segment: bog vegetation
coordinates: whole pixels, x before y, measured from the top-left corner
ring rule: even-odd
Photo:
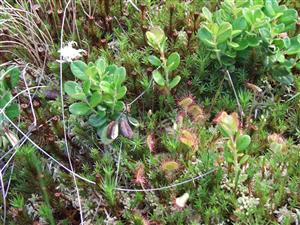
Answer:
[[[0,0],[0,202],[1,224],[17,225],[42,224],[57,225],[120,225],[249,224],[300,224],[300,16],[300,5],[298,0],[170,0],[166,1],[150,0],[93,0]]]

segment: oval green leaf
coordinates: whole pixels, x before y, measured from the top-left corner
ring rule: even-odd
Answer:
[[[231,37],[232,31],[232,26],[231,24],[227,22],[223,22],[219,27],[217,35],[217,43],[220,44],[225,42]]]
[[[125,86],[123,86],[118,89],[116,97],[118,100],[124,97],[126,93],[127,89]]]
[[[87,68],[87,65],[82,61],[78,60],[71,62],[71,70],[74,76],[81,80],[87,80],[88,78],[88,77],[85,72]]]
[[[156,70],[153,72],[153,78],[156,83],[161,86],[165,86],[165,81],[160,72]]]
[[[211,47],[215,47],[215,45],[216,45],[214,41],[212,32],[206,27],[204,26],[200,28],[197,35],[200,40],[207,46]]]
[[[105,112],[101,112],[97,114],[93,114],[89,117],[88,121],[91,126],[96,127],[100,127],[104,125],[107,121],[105,116]]]
[[[249,135],[242,135],[238,137],[236,143],[237,148],[239,151],[243,151],[244,150],[250,145],[251,141],[251,139]]]
[[[170,83],[169,86],[171,89],[178,85],[179,81],[180,83],[181,77],[179,76],[177,76],[174,78],[173,79]]]
[[[85,97],[85,95],[81,86],[81,85],[73,81],[66,81],[64,85],[64,89],[67,94],[68,95],[72,98],[78,100],[83,100]]]
[[[157,67],[161,65],[161,60],[157,57],[153,55],[150,55],[148,58],[149,62],[153,65]]]
[[[180,63],[180,55],[176,52],[172,53],[168,58],[167,61],[167,65],[168,69],[170,72],[176,70]]]
[[[92,108],[96,107],[102,100],[102,97],[100,93],[96,91],[96,92],[93,93],[90,99],[89,103]]]
[[[90,106],[89,108],[88,104],[84,103],[72,103],[74,104],[70,105],[69,109],[70,113],[74,114],[75,115],[81,116],[86,115],[90,110]]]

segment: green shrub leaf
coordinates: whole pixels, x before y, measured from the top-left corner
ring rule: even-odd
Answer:
[[[250,144],[251,143],[251,139],[249,135],[242,135],[238,137],[236,141],[236,145],[238,150],[241,151],[245,150]]]
[[[73,81],[67,81],[66,83],[65,81],[64,88],[65,92],[72,98],[78,100],[82,100],[86,98],[84,97],[86,97],[80,84],[77,83]]]
[[[226,42],[231,36],[232,30],[232,26],[231,24],[227,22],[223,22],[220,26],[218,30],[217,37],[217,43],[220,44]]]
[[[88,78],[88,77],[85,72],[88,66],[82,61],[78,60],[71,62],[71,70],[74,76],[81,80],[87,80]]]
[[[174,77],[172,81],[171,81],[169,85],[171,89],[178,85],[179,81],[180,83],[181,77],[179,76],[175,76],[177,77]]]
[[[146,35],[148,42],[149,45],[154,48],[157,49],[161,48],[163,44],[166,40],[166,38],[164,32],[161,28],[156,26],[157,27],[153,27],[150,29],[151,30],[146,32]]]
[[[97,105],[101,103],[102,99],[102,98],[101,94],[97,91],[93,93],[90,99],[89,103],[92,108],[96,107]]]
[[[212,21],[212,14],[208,8],[204,7],[202,9],[203,16],[209,21]]]
[[[105,116],[105,112],[100,112],[97,114],[93,114],[90,116],[88,121],[91,126],[96,127],[100,127],[104,125],[107,121],[106,117]]]
[[[215,47],[216,44],[213,41],[213,35],[209,29],[205,26],[204,26],[200,28],[197,35],[200,40],[206,45],[210,47]]]
[[[107,81],[102,81],[100,84],[100,86],[101,90],[105,93],[112,94],[113,91],[109,82]]]
[[[123,98],[125,96],[127,89],[125,86],[123,86],[119,88],[117,92],[116,98],[119,99]]]
[[[105,58],[102,57],[100,58],[95,62],[96,67],[96,71],[97,70],[99,75],[100,75],[101,78],[104,73],[105,73],[107,65],[107,62]]]
[[[180,55],[176,52],[172,53],[168,58],[167,61],[167,65],[168,69],[170,72],[176,70],[180,63]]]
[[[89,108],[88,104],[84,103],[72,103],[74,104],[70,105],[69,110],[72,114],[80,116],[86,115],[90,110],[90,106]]]
[[[150,55],[148,58],[149,62],[153,65],[158,67],[159,66],[161,65],[161,60],[157,57],[153,55]]]
[[[165,86],[165,81],[160,72],[156,70],[153,72],[153,78],[156,83],[161,86]]]
[[[120,85],[125,81],[126,77],[126,71],[124,67],[120,67],[119,69],[118,67],[114,73],[114,82],[116,86],[119,86]]]

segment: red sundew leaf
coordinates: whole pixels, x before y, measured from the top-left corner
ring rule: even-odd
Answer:
[[[163,162],[161,166],[161,169],[166,172],[173,172],[179,169],[179,165],[176,161],[172,160],[168,160],[168,161]]]
[[[193,104],[188,107],[188,112],[189,114],[195,122],[203,122],[205,118],[203,109],[198,105],[197,104]]]
[[[181,107],[186,111],[190,105],[194,104],[194,99],[190,96],[184,98],[180,100],[179,100],[177,104]]]
[[[138,184],[142,186],[146,183],[146,179],[144,175],[144,165],[142,164],[140,164],[137,168],[134,175],[135,179],[134,177],[134,183]]]
[[[226,112],[222,110],[222,111],[219,112],[213,120],[213,123],[217,124],[221,122],[224,117],[228,116],[227,112]]]
[[[196,135],[189,130],[187,129],[182,129],[180,133],[180,134],[179,138],[180,142],[188,146],[194,150],[197,150],[198,148],[198,140]]]
[[[236,127],[240,127],[241,124],[240,123],[238,114],[235,112],[234,112],[230,114],[232,116],[234,123],[234,124]]]
[[[178,126],[178,127],[182,127],[184,118],[185,117],[185,113],[181,111],[181,112],[178,113],[176,118],[176,122]]]

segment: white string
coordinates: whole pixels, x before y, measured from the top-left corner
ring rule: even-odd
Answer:
[[[20,96],[22,94],[30,90],[41,88],[45,88],[47,86],[35,86],[33,87],[29,87],[24,90],[21,91],[14,96],[5,104],[3,108],[0,109],[0,114],[3,114],[6,119],[12,124],[19,133],[23,136],[22,139],[25,138],[24,142],[26,140],[27,140],[31,142],[37,149],[49,158],[55,162],[61,167],[75,176],[89,183],[96,184],[95,182],[81,176],[75,173],[61,163],[49,154],[32,140],[32,139],[29,138],[28,134],[26,134],[12,121],[8,118],[4,111],[8,107],[10,103]]]
[[[12,167],[6,191],[5,192],[5,188],[2,176],[5,172],[5,168],[9,165],[10,161],[13,159],[19,148],[15,148],[17,147],[21,147],[26,141],[26,139],[23,140],[23,138],[17,142],[8,152],[10,152],[10,150],[14,150],[15,149],[14,153],[11,156],[4,166],[2,167],[0,171],[1,179],[1,183],[3,194],[4,192],[3,199],[4,214],[3,218],[4,222],[5,225],[6,213],[6,199],[9,189],[11,181],[11,178],[13,171],[14,166],[12,166]],[[26,88],[30,97],[31,97],[26,81],[25,79],[24,81],[26,84]],[[1,156],[1,159],[7,155],[6,152],[2,158]],[[8,106],[6,105],[2,110],[6,110],[4,109]],[[28,131],[28,135],[30,133],[32,129]],[[31,103],[32,105],[32,100]],[[21,143],[20,145],[18,144]],[[34,111],[33,112],[34,114]]]
[[[6,191],[5,192],[5,187],[3,182],[2,175],[6,171],[4,171],[16,154],[19,148],[15,148],[17,147],[21,147],[26,141],[26,139],[23,140],[23,138],[17,142],[10,150],[1,157],[1,159],[3,158],[7,155],[12,151],[15,150],[14,152],[3,167],[2,167],[0,171],[1,175],[1,184],[3,193],[3,200],[4,214],[3,219],[3,221],[5,225],[6,213],[6,199],[9,189],[11,181],[11,177],[13,172],[13,168],[15,167],[12,167]],[[22,74],[26,88],[27,93],[28,91],[28,96],[30,100],[31,109],[33,114],[34,119],[34,123],[30,125],[36,124],[36,119],[35,112],[33,107],[32,100],[30,93],[30,91],[27,84],[25,76],[26,69],[28,64],[27,64],[24,69],[23,68]],[[4,111],[13,100],[19,96],[19,94],[18,94],[8,101],[8,103],[0,110],[3,111]],[[28,134],[30,133],[32,129],[31,128],[29,132],[28,130]],[[18,144],[21,143],[20,145]]]
[[[11,99],[10,100],[1,110],[0,108],[0,113],[3,113],[5,117],[15,128],[23,137],[22,137],[21,141],[23,140],[22,144],[21,145],[27,141],[27,140],[31,142],[37,149],[68,172],[73,175],[73,178],[76,177],[84,181],[94,185],[96,184],[95,182],[85,178],[75,173],[74,170],[68,168],[61,163],[49,154],[43,149],[30,139],[29,136],[30,131],[26,134],[22,131],[19,128],[19,127],[8,118],[4,111],[12,101],[25,92],[29,93],[29,96],[31,96],[29,91],[33,89],[43,88],[46,86],[41,86],[29,87],[26,83],[26,89],[21,91]],[[189,179],[182,182],[177,183],[170,185],[165,186],[156,188],[142,189],[130,189],[122,187],[117,187],[116,189],[117,191],[134,192],[145,192],[158,191],[176,187],[185,184],[202,178],[205,176],[210,174],[216,170],[216,168],[214,168],[203,174]],[[116,179],[118,179],[119,175],[119,168],[121,157],[121,146],[120,149],[117,166],[117,175]],[[1,169],[1,176],[4,169],[12,159],[14,157],[12,156],[9,160],[7,164]],[[134,100],[135,101],[145,93],[143,93]],[[13,155],[15,155],[17,151],[15,151]],[[6,153],[3,157],[7,155]]]
[[[132,101],[128,104],[126,105],[130,106],[134,103],[146,93],[151,86],[153,81],[153,78],[151,78],[151,79],[148,86],[147,87],[144,91],[140,94]]]
[[[5,197],[7,197],[9,189],[11,182],[12,175],[14,170],[14,164],[13,162],[11,169],[10,175],[6,190],[5,195]]]
[[[80,214],[81,225],[83,225],[83,213],[82,209],[81,200],[76,178],[74,174],[74,170],[71,159],[69,147],[68,148],[67,132],[65,119],[64,110],[63,88],[63,79],[62,72],[63,68],[62,67],[63,59],[62,52],[60,52],[60,92],[61,102],[62,118],[64,134],[65,146],[71,171],[72,171],[73,180],[74,182],[77,196]],[[62,50],[63,46],[63,41],[64,25],[65,21],[66,13],[68,7],[71,2],[71,0],[69,0],[65,7],[62,20],[61,34],[60,41],[60,47]]]
[[[6,209],[7,211],[6,206],[6,199],[5,192],[5,188],[3,180],[2,171],[0,171],[0,177],[1,189],[3,201],[3,224],[5,224],[6,220]]]
[[[6,118],[17,130],[24,138],[32,143],[38,150],[56,163],[68,172],[86,182],[95,185],[96,183],[75,173],[61,163],[49,154],[26,135],[23,131],[18,128],[16,124],[11,121],[6,115],[4,112],[3,113]],[[157,188],[145,189],[130,189],[122,187],[117,187],[116,190],[121,191],[130,192],[155,191],[162,190],[182,185],[192,181],[200,179],[207,175],[208,175],[213,172],[218,168],[212,168],[207,172],[203,174],[189,179],[182,182],[177,183],[170,185]]]
[[[25,92],[28,92],[28,96],[29,96],[32,113],[33,113],[34,121],[30,126],[30,128],[28,132],[27,131],[26,136],[30,135],[31,132],[36,125],[36,119],[35,112],[33,106],[32,99],[30,94],[30,90],[35,88],[46,87],[44,86],[38,86],[30,88],[28,88],[28,87],[25,76],[23,76],[24,81],[26,88],[26,89],[20,92],[7,102],[7,104],[1,109],[0,110],[0,114],[8,107],[10,103],[20,95]],[[26,140],[24,137],[20,140],[11,148],[5,153],[1,156],[0,160],[4,159],[10,152],[14,151],[17,146],[20,147],[27,141]],[[9,163],[13,158],[14,154],[15,155],[17,151],[17,149],[12,155],[6,164],[2,167],[1,171],[5,170],[4,169]],[[25,71],[26,68],[28,64],[27,64],[23,71]],[[19,145],[20,143],[20,146]]]
[[[134,4],[132,0],[128,0],[128,1],[136,10],[140,12],[141,10]]]
[[[217,170],[217,168],[213,168],[209,170],[205,173],[192,178],[186,180],[181,182],[165,186],[157,188],[141,189],[129,189],[120,187],[115,189],[119,191],[132,192],[147,192],[158,191],[165,190],[171,188],[177,187],[190,182],[201,179]]]
[[[229,81],[231,87],[232,87],[237,103],[241,118],[241,121],[243,125],[243,120],[244,114],[243,110],[239,101],[239,99],[236,92],[234,85],[229,72],[227,69],[225,72],[227,74]]]

